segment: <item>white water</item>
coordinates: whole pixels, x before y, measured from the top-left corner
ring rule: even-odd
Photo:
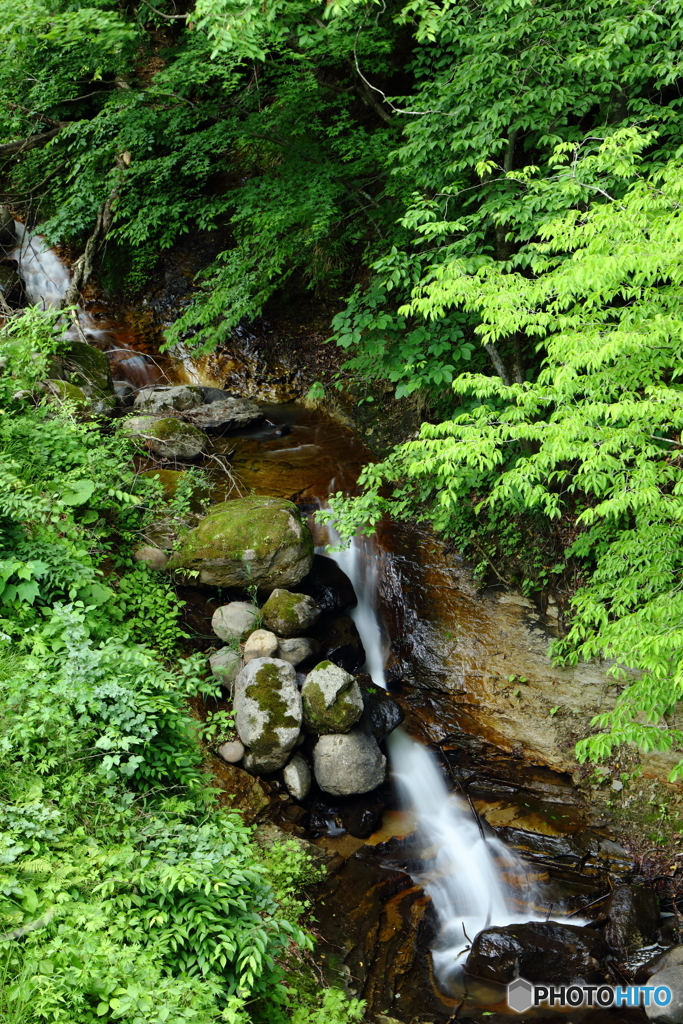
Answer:
[[[383,642],[376,611],[377,603],[376,599],[378,575],[379,553],[374,537],[354,537],[349,547],[341,547],[342,541],[336,530],[328,523],[328,546],[321,551],[334,560],[351,580],[357,597],[357,606],[349,612],[355,623],[366,653],[365,671],[370,674],[375,685],[386,689],[385,671],[386,648]]]
[[[423,870],[418,879],[433,902],[440,925],[440,932],[432,954],[436,974],[442,982],[453,981],[459,974],[474,936],[485,928],[529,920],[533,915],[513,906],[513,898],[519,900],[521,894],[506,883],[502,868],[522,878],[525,873],[521,864],[499,839],[482,833],[474,814],[464,800],[448,791],[436,760],[428,750],[408,737],[401,729],[396,729],[388,739],[394,777],[402,797],[416,821],[418,837],[425,855]]]
[[[524,894],[507,884],[504,871],[524,882],[526,873],[522,864],[498,839],[484,832],[468,804],[456,794],[449,793],[436,759],[426,748],[411,739],[399,727],[387,740],[394,777],[401,796],[415,823],[417,835],[424,857],[423,869],[417,878],[433,901],[440,925],[440,932],[432,954],[437,977],[446,987],[456,981],[475,935],[487,927],[528,920],[534,915],[524,911]],[[349,576],[356,592],[359,605],[351,612],[367,654],[366,668],[377,685],[385,687],[385,649],[376,610],[377,579],[380,554],[374,539],[355,537],[349,547],[339,549],[340,537],[328,524],[329,548],[323,549]]]
[[[21,222],[15,221],[15,230],[19,244],[12,254],[17,261],[27,297],[33,305],[39,305],[44,309],[60,307],[70,283],[70,274],[68,269],[42,236],[29,232]]]

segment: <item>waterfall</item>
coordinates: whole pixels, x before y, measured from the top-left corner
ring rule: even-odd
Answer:
[[[508,884],[507,878],[514,878],[526,885],[526,869],[496,836],[487,835],[472,809],[457,795],[449,792],[435,757],[424,747],[411,739],[399,727],[387,739],[392,772],[402,800],[413,817],[423,858],[422,871],[415,877],[433,901],[440,929],[432,954],[436,976],[446,989],[457,985],[467,953],[476,934],[488,927],[529,920],[534,915],[526,910],[526,894]],[[376,595],[380,553],[374,538],[355,537],[349,546],[341,548],[338,533],[328,524],[328,547],[321,550],[335,560],[352,581],[358,601],[357,607],[351,612],[366,650],[367,660],[365,668],[378,686],[386,687],[384,670],[385,648],[378,619]]]
[[[388,739],[393,774],[403,801],[411,811],[416,824],[418,840],[426,856],[418,879],[433,902],[441,929],[432,953],[435,971],[439,979],[445,986],[457,979],[473,938],[484,928],[529,920],[532,914],[516,911],[512,901],[520,895],[506,881],[505,874],[525,876],[525,871],[520,861],[495,837],[486,835],[469,806],[457,795],[448,792],[435,758],[427,749],[410,739],[401,729],[396,729]]]
[[[386,653],[376,611],[377,605],[376,599],[379,561],[379,551],[374,537],[355,536],[347,547],[341,547],[342,541],[336,530],[328,523],[328,546],[320,550],[333,559],[351,580],[357,597],[357,606],[349,612],[355,623],[366,653],[365,671],[370,674],[375,685],[386,689],[384,668]]]
[[[30,303],[45,309],[59,309],[69,288],[71,277],[68,267],[42,236],[31,232],[20,221],[14,221],[15,233],[18,244],[11,256],[17,260],[19,274],[22,279],[25,293]],[[136,389],[152,386],[164,375],[146,356],[125,345],[116,345],[116,330],[109,326],[104,328],[96,323],[86,310],[78,309],[78,319],[81,330],[72,325],[65,328],[65,336],[77,340],[84,337],[104,348],[111,362]],[[125,351],[130,351],[130,356],[125,357]]]

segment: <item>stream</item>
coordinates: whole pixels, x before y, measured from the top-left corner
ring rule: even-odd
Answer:
[[[209,457],[198,461],[210,475],[216,502],[230,496],[235,478],[246,493],[291,498],[309,518],[318,553],[332,558],[352,582],[358,603],[351,613],[368,660],[360,671],[399,701],[406,720],[388,739],[391,781],[365,797],[336,799],[319,791],[299,807],[276,781],[271,819],[280,830],[313,845],[328,868],[315,903],[318,961],[326,979],[365,999],[378,1024],[444,1024],[448,1019],[500,1021],[512,1018],[500,983],[468,975],[466,960],[477,935],[486,929],[530,922],[604,926],[599,902],[612,887],[634,876],[633,860],[613,838],[602,806],[592,805],[573,783],[570,773],[571,722],[549,716],[550,703],[577,703],[579,689],[601,707],[610,690],[596,669],[553,671],[543,653],[557,623],[514,594],[478,591],[463,562],[423,528],[385,523],[374,538],[359,538],[343,549],[333,528],[318,525],[313,516],[333,492],[351,490],[364,463],[373,457],[349,421],[294,402],[272,401],[260,402],[266,423],[213,438]],[[191,381],[240,393],[238,368],[217,353],[209,362],[163,358],[127,324],[108,317],[106,309],[91,303],[68,330],[106,353],[121,400],[143,388]],[[14,252],[29,302],[57,309],[69,285],[69,267],[39,239],[17,224],[19,244]],[[672,942],[660,937],[615,961],[609,979],[631,978],[636,967]],[[189,621],[197,634],[210,635],[211,594],[185,587]],[[645,1021],[642,1009],[581,1009],[562,1016],[573,1021]],[[361,814],[374,823],[370,831],[348,827]],[[522,1019],[556,1019],[546,1010],[525,1013]],[[215,457],[227,458],[233,477],[228,480]]]

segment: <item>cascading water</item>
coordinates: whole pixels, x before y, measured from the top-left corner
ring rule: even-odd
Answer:
[[[335,561],[351,580],[357,597],[357,606],[349,612],[355,623],[366,653],[365,671],[370,674],[375,685],[387,689],[384,669],[386,654],[376,611],[377,603],[376,599],[379,563],[379,553],[374,537],[354,537],[349,546],[343,547],[341,538],[335,529],[328,523],[328,547],[320,549]]]
[[[462,965],[475,935],[486,927],[528,920],[534,915],[525,910],[524,886],[526,875],[523,865],[496,837],[487,835],[469,807],[447,789],[436,759],[426,748],[411,739],[399,727],[387,740],[393,774],[401,796],[415,823],[418,840],[423,852],[423,871],[416,877],[432,900],[439,920],[440,932],[432,954],[436,974],[444,988],[453,988],[462,972]],[[376,600],[380,553],[374,538],[355,537],[349,546],[343,547],[336,531],[328,524],[328,547],[321,549],[338,563],[352,581],[358,601],[357,607],[351,612],[366,650],[366,668],[376,685],[386,687],[384,668],[386,653],[376,609]],[[505,876],[515,877],[524,884],[512,889]]]
[[[71,279],[69,269],[41,235],[30,232],[21,222],[15,221],[15,233],[18,245],[11,255],[17,260],[18,270],[29,302],[44,309],[59,309],[67,293]],[[126,346],[112,345],[112,340],[116,342],[115,332],[108,328],[102,329],[92,318],[87,311],[81,309],[78,313],[79,330],[75,325],[65,328],[65,336],[76,339],[83,336],[105,348],[111,362],[120,368],[123,374],[133,387],[138,389],[157,384],[162,374],[148,357]]]

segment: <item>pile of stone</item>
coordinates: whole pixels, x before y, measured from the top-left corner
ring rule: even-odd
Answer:
[[[252,774],[265,775],[283,769],[283,779],[291,795],[299,801],[308,795],[313,777],[322,791],[337,796],[368,793],[383,783],[386,773],[386,759],[378,745],[403,717],[397,704],[386,694],[378,695],[366,687],[364,693],[355,676],[328,659],[317,661],[321,643],[313,637],[302,635],[316,625],[323,611],[313,597],[276,587],[260,609],[252,602],[234,601],[217,609],[212,620],[213,631],[228,644],[209,658],[212,672],[232,694],[238,740],[219,748],[219,754],[232,763],[239,763]],[[314,741],[309,764],[299,749],[309,736]]]

